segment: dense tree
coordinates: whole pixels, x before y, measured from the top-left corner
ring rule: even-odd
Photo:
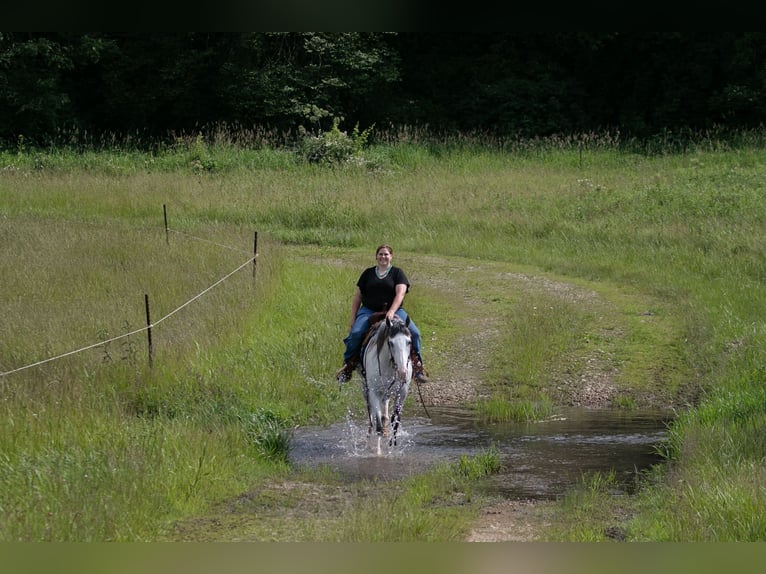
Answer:
[[[420,125],[439,131],[476,131],[505,136],[533,136],[619,128],[625,133],[644,137],[667,130],[759,127],[766,117],[766,36],[761,32],[652,32],[366,33],[274,32],[224,33],[194,32],[160,33],[4,33],[0,33],[0,141],[15,146],[20,138],[38,144],[136,135],[142,141],[217,125],[267,126],[293,133],[298,128],[327,131],[339,117],[344,127]]]
[[[351,121],[375,121],[375,116],[369,112],[375,109],[377,100],[390,91],[389,85],[398,81],[398,56],[388,44],[388,34],[371,33],[251,33],[242,35],[240,53],[226,65],[223,86],[230,115],[227,120],[248,124],[265,123],[288,129],[298,125],[318,130],[331,128],[334,117],[345,118]]]
[[[31,35],[0,33],[0,121],[4,137],[25,134],[42,134],[51,133],[58,127],[74,120],[69,96],[62,86],[63,75],[74,66],[70,46],[55,39]]]

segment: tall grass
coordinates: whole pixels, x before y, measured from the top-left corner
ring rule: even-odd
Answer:
[[[583,300],[548,296],[544,286],[526,282],[513,302],[492,299],[492,280],[474,286],[506,328],[490,345],[494,369],[484,382],[494,391],[494,419],[536,415],[528,410],[555,402],[547,372],[582,368],[576,357],[599,348],[626,388],[636,384],[640,401],[653,395],[680,408],[668,448],[669,474],[648,487],[630,534],[637,539],[746,540],[763,539],[763,422],[766,405],[758,390],[763,378],[766,295],[764,150],[758,133],[727,141],[711,137],[681,146],[659,141],[653,149],[605,139],[521,143],[461,141],[440,145],[411,132],[395,144],[380,140],[365,151],[367,162],[325,167],[301,163],[292,151],[195,137],[149,153],[126,147],[101,151],[13,150],[0,153],[0,273],[3,278],[0,331],[0,368],[4,372],[145,326],[144,295],[149,293],[153,319],[175,314],[154,328],[154,366],[148,367],[145,332],[0,378],[0,537],[4,540],[152,540],[176,518],[202,512],[211,504],[288,470],[284,455],[292,425],[336,421],[358,405],[358,396],[334,384],[353,281],[377,243],[393,243],[398,257],[434,255],[454,261],[459,274],[474,260],[594,289],[611,304],[598,308]],[[181,310],[175,310],[251,257],[254,231],[260,233],[256,280],[248,267]],[[450,309],[452,296],[430,289],[413,303],[421,309]],[[435,316],[430,325],[453,337],[447,317]],[[171,235],[166,243],[161,206],[167,205]]]

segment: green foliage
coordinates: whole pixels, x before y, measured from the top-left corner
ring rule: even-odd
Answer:
[[[66,75],[75,65],[75,55],[72,47],[53,38],[34,36],[22,40],[5,33],[0,42],[0,121],[3,125],[0,135],[0,139],[15,139],[24,134],[34,142],[44,141],[45,136],[53,133],[57,127],[68,124],[76,119],[65,79]]]
[[[491,398],[477,400],[477,411],[483,419],[492,422],[532,422],[541,420],[553,413],[554,405],[552,401],[544,395],[535,400],[516,399],[498,394],[494,394]]]
[[[458,462],[451,464],[438,464],[428,472],[402,480],[401,484],[393,486],[395,493],[390,489],[379,489],[369,496],[362,498],[360,504],[344,522],[338,540],[349,542],[409,542],[460,541],[465,534],[467,513],[460,511],[460,505],[470,509],[476,502],[471,497],[472,490],[485,477],[496,472],[500,467],[497,450],[491,448],[472,456],[463,456]],[[450,500],[464,493],[469,495],[458,505]]]
[[[335,117],[331,130],[314,135],[305,132],[301,141],[300,153],[305,160],[311,163],[334,165],[350,164],[364,165],[365,160],[363,154],[363,150],[367,144],[373,125],[361,132],[357,123],[351,135],[339,129],[339,119]]]
[[[189,163],[196,172],[208,172],[215,171],[216,167],[216,163],[210,154],[207,146],[204,141],[202,134],[198,134],[189,150]]]
[[[498,448],[494,445],[474,456],[462,455],[457,464],[457,468],[460,474],[470,479],[474,480],[489,475],[497,473],[501,468]]]
[[[713,133],[719,147],[740,136],[734,132],[763,125],[763,86],[759,83],[764,32],[673,32],[434,33],[412,32],[179,32],[160,33],[64,32],[4,32],[0,38],[0,143],[11,149],[20,133],[37,146],[84,146],[117,134],[145,150],[156,149],[158,140],[172,141],[178,135],[222,125],[269,126],[294,136],[300,127],[328,131],[335,116],[406,131],[410,125],[459,139],[468,133],[500,136],[502,149],[512,149],[522,140],[555,136],[569,138],[605,127],[627,146],[636,146],[649,153],[690,152],[695,132]],[[593,151],[594,140],[580,139],[584,149]]]
[[[613,401],[614,406],[622,409],[629,410],[633,410],[637,408],[637,406],[635,398],[630,396],[616,396]]]
[[[546,535],[549,540],[557,540],[587,542],[595,542],[609,540],[609,534],[624,539],[627,535],[625,525],[614,521],[613,517],[625,512],[620,506],[618,498],[614,497],[614,492],[619,491],[615,472],[595,473],[581,476],[576,485],[564,497],[561,503],[565,514],[564,521],[552,525]]]
[[[766,453],[766,391],[761,385],[762,378],[758,377],[756,386],[752,386],[752,381],[741,385],[735,390],[714,389],[696,409],[680,414],[669,434],[666,455],[672,459],[678,459],[693,452],[694,458],[701,464],[711,464],[717,467],[740,464],[747,461],[761,461]]]
[[[287,463],[288,459],[291,436],[291,430],[288,426],[288,422],[270,410],[266,409],[260,409],[254,413],[240,417],[240,422],[243,428],[247,441],[257,449],[260,455],[269,460]]]

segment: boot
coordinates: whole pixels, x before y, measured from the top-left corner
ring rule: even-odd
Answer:
[[[336,378],[339,383],[344,383],[349,381],[352,377],[353,373],[357,366],[359,362],[357,358],[352,358],[345,362],[336,374]]]
[[[417,354],[413,349],[411,354],[411,358],[413,367],[413,377],[417,383],[422,383],[424,384],[429,382],[428,372],[424,369],[421,358]]]

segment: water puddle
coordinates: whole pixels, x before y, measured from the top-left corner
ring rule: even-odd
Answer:
[[[503,470],[491,477],[489,489],[508,498],[554,498],[572,487],[583,474],[614,471],[621,493],[632,493],[639,473],[662,460],[655,449],[666,437],[667,424],[672,418],[670,411],[625,411],[609,409],[564,408],[546,420],[528,423],[482,424],[472,411],[458,408],[429,408],[430,419],[404,417],[396,445],[388,447],[387,441],[367,437],[367,423],[350,415],[345,422],[325,427],[297,428],[291,440],[291,462],[298,466],[329,466],[347,480],[391,480],[426,471],[436,463],[457,461],[463,455],[475,455],[492,446],[499,452]]]

